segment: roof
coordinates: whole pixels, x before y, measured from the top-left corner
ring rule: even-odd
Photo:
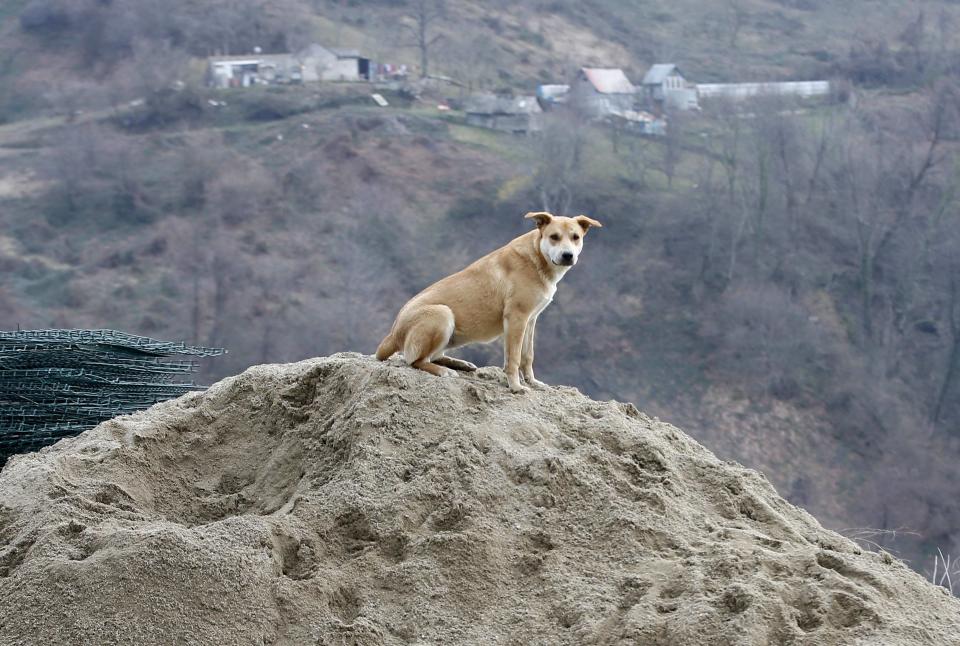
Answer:
[[[503,97],[490,94],[468,96],[464,104],[464,112],[476,114],[530,114],[543,112],[534,96]]]
[[[598,93],[605,94],[631,94],[636,92],[635,88],[626,76],[622,69],[616,68],[581,68],[581,71]]]
[[[226,64],[238,66],[241,65],[256,65],[260,63],[261,58],[225,57],[210,57],[209,62],[215,65],[220,64]]]
[[[354,49],[326,48],[331,52],[339,58],[359,58],[360,56],[359,51]]]
[[[280,62],[287,62],[292,59],[292,55],[288,53],[281,53],[279,54],[252,54],[233,56],[212,56],[208,58],[210,63],[221,63],[233,65],[246,65],[261,64],[271,62],[275,63]]]
[[[642,82],[643,85],[659,85],[669,76],[675,72],[680,74],[679,68],[674,64],[655,64],[647,72]]]
[[[570,86],[563,84],[545,84],[538,86],[536,92],[538,97],[542,99],[555,101],[563,99],[570,90]]]
[[[283,62],[289,59],[300,58],[322,51],[341,59],[360,58],[359,50],[351,49],[329,48],[313,42],[296,53],[281,53],[271,54],[255,53],[233,56],[212,56],[207,59],[211,62],[216,62],[238,64],[250,64],[267,61],[274,62]]]

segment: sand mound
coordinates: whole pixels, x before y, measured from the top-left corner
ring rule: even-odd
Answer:
[[[13,458],[0,475],[0,644],[692,644],[955,644],[960,630],[960,603],[889,557],[862,550],[779,497],[761,475],[717,458],[672,426],[650,419],[630,405],[595,402],[566,387],[512,396],[495,368],[457,379],[438,379],[399,365],[348,354],[287,365],[262,366],[139,414],[118,418],[40,453]]]

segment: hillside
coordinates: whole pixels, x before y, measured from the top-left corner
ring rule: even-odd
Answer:
[[[888,43],[893,51],[904,48],[903,34],[921,17],[922,28],[940,32],[942,48],[956,46],[950,29],[960,18],[960,10],[953,1],[923,0],[907,4],[890,0],[855,0],[839,3],[817,0],[728,0],[703,3],[692,0],[536,0],[475,2],[448,0],[435,28],[443,37],[437,46],[437,70],[468,82],[509,88],[534,82],[557,82],[579,66],[622,66],[635,81],[655,62],[676,62],[697,82],[719,82],[825,78],[843,76],[862,51],[869,51],[881,43]],[[315,33],[341,44],[370,50],[381,56],[417,65],[416,52],[402,27],[420,4],[420,0],[357,3],[353,6],[333,1],[323,3]],[[886,65],[881,56],[874,56],[874,65]]]
[[[957,225],[960,48],[951,26],[959,6],[949,2],[912,3],[737,0],[719,2],[448,2],[436,22],[432,69],[465,84],[380,88],[391,106],[376,108],[364,83],[209,90],[199,83],[206,54],[292,47],[310,40],[359,49],[381,60],[419,64],[405,28],[418,2],[191,1],[106,3],[90,0],[28,0],[0,8],[0,328],[104,327],[228,348],[231,354],[204,367],[205,384],[260,363],[292,361],[347,350],[370,353],[407,297],[526,230],[522,214],[536,207],[590,215],[604,222],[540,321],[536,369],[548,382],[575,385],[590,396],[631,401],[683,428],[721,456],[762,470],[789,500],[811,510],[824,524],[895,552],[919,572],[929,572],[935,555],[960,551],[960,499],[956,496],[955,465],[960,456],[960,229]],[[652,61],[677,61],[692,80],[833,78],[841,90],[825,104],[757,104],[744,111],[718,105],[697,114],[671,115],[671,137],[650,139],[616,128],[550,114],[543,137],[519,137],[466,125],[463,113],[436,109],[478,89],[529,94],[536,82],[564,80],[578,64],[619,65],[636,82]],[[496,345],[464,350],[475,363],[495,366],[503,360]]]
[[[15,457],[0,475],[0,643],[165,643],[388,644],[418,643],[647,644],[947,644],[960,628],[960,603],[885,553],[866,552],[779,497],[762,475],[719,459],[677,429],[621,403],[592,401],[571,388],[549,388],[517,397],[507,392],[498,368],[455,379],[436,379],[393,362],[384,365],[352,353],[291,364],[259,366],[199,392],[114,421],[36,454]]]
[[[955,53],[960,7],[946,0],[923,0],[907,4],[890,0],[852,0],[843,4],[818,0],[727,0],[705,3],[688,0],[539,0],[470,2],[466,0],[369,0],[362,2],[283,0],[205,1],[178,0],[162,9],[144,0],[117,5],[86,0],[14,0],[0,9],[0,116],[22,117],[38,110],[66,111],[86,104],[105,105],[122,98],[135,98],[156,81],[198,78],[203,66],[196,63],[185,70],[185,57],[224,53],[247,53],[257,46],[273,51],[317,40],[332,46],[357,48],[376,60],[405,64],[416,70],[420,62],[412,18],[421,6],[442,9],[430,24],[433,72],[453,77],[468,87],[531,92],[535,83],[564,81],[580,65],[623,67],[635,81],[655,62],[675,62],[698,82],[839,78],[855,75],[916,75],[905,82],[915,87],[931,70],[913,66],[919,52]],[[916,40],[916,34],[926,32],[929,38]]]

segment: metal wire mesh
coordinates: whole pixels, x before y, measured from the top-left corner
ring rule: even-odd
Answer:
[[[107,419],[145,409],[154,404],[201,388],[189,378],[198,366],[193,359],[166,359],[175,355],[197,358],[218,356],[226,353],[223,349],[191,346],[181,343],[171,343],[111,330],[54,330],[0,331],[0,467],[11,454],[35,450],[88,429]]]

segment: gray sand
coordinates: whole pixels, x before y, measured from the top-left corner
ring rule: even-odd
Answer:
[[[346,354],[294,364],[259,366],[208,389],[114,421],[35,454],[13,458],[0,475],[0,644],[779,644],[960,644],[960,603],[887,555],[864,551],[781,498],[760,474],[720,460],[681,432],[624,404],[592,401],[567,387],[510,395],[500,370],[487,368],[465,378],[439,379],[400,365]]]

